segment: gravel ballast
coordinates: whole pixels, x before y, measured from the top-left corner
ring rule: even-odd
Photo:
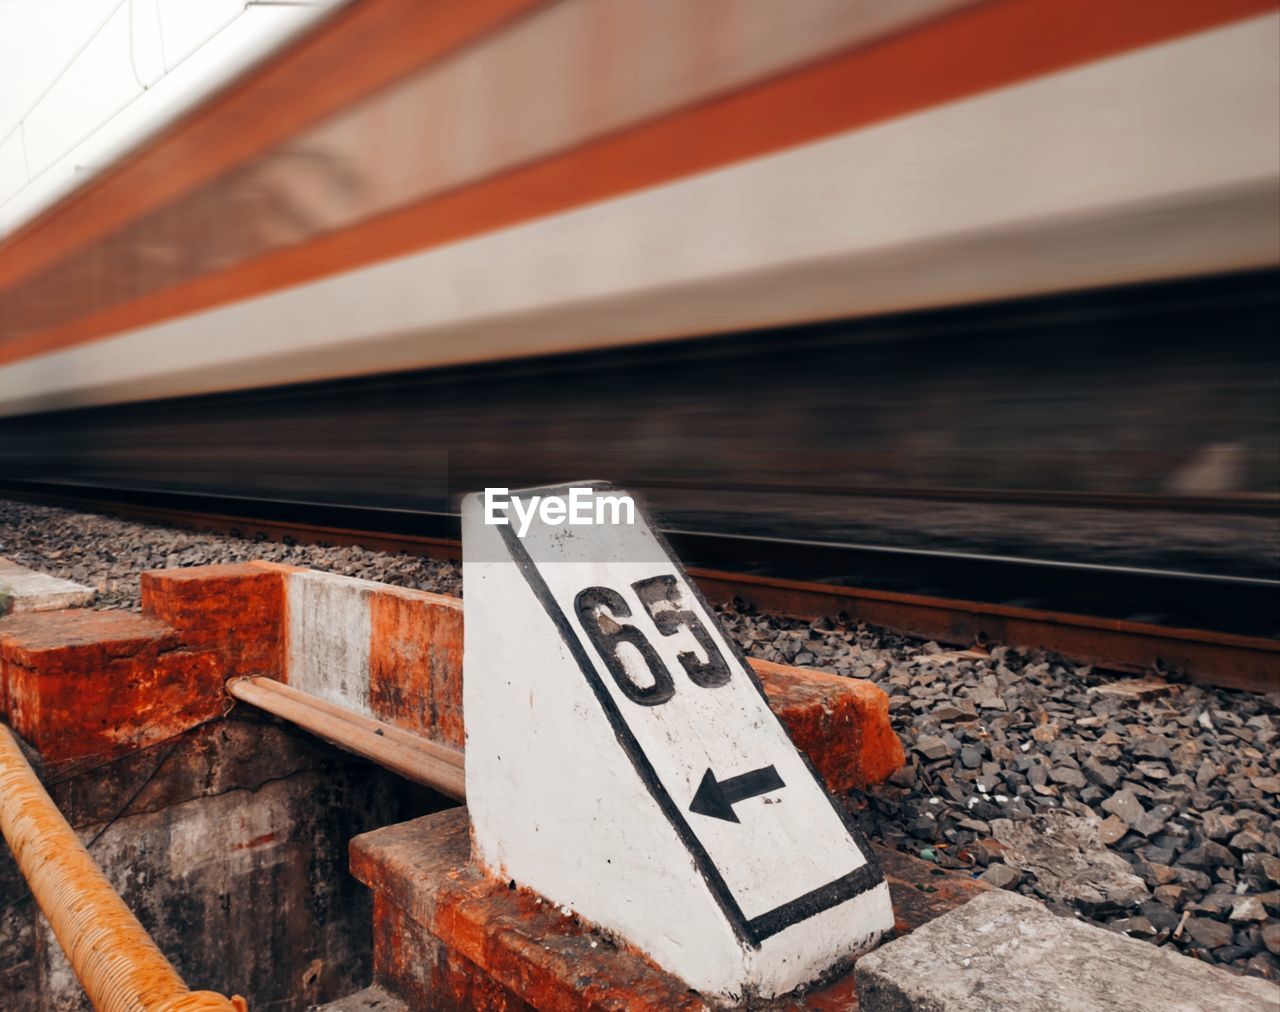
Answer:
[[[1046,902],[1051,909],[1251,975],[1280,980],[1280,711],[1275,698],[1143,679],[1118,679],[1048,654],[1006,648],[953,650],[861,625],[845,626],[823,619],[808,623],[726,608],[721,619],[749,655],[875,681],[890,695],[892,721],[907,751],[908,765],[882,787],[849,798],[867,835],[890,846]],[[96,588],[95,607],[138,609],[138,574],[144,570],[265,559],[443,593],[461,594],[461,569],[456,564],[354,548],[283,544],[172,529],[0,499],[0,557]]]
[[[289,544],[172,528],[14,501],[0,500],[0,554],[22,565],[89,586],[97,592],[93,607],[140,610],[139,574],[147,570],[260,560],[289,564],[411,588],[455,595],[461,593],[461,567],[453,563],[356,547],[326,547],[309,544]]]
[[[889,693],[892,722],[907,751],[908,765],[883,786],[851,797],[864,832],[885,844],[1044,901],[1057,913],[1081,917],[1132,937],[1176,948],[1204,960],[1275,980],[1280,972],[1280,710],[1274,698],[1148,679],[1118,679],[1043,653],[1008,649],[952,650],[860,625],[847,628],[822,619],[808,623],[728,610],[721,616],[744,649],[754,656],[873,680]]]

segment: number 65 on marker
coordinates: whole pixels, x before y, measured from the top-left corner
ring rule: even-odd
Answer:
[[[467,793],[477,857],[485,866],[616,932],[696,988],[728,995],[786,993],[842,959],[870,947],[893,922],[887,887],[870,853],[770,709],[758,681],[641,508],[631,523],[595,523],[598,499],[634,499],[606,486],[510,491],[505,502],[522,525],[488,523],[483,496],[464,502],[464,710],[467,728]],[[546,522],[533,502],[570,501],[576,493],[593,523]]]

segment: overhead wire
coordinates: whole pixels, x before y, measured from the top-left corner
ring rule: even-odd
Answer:
[[[20,135],[20,139],[23,157],[25,174],[28,184],[31,179],[31,173],[29,157],[26,143],[25,130],[25,123],[19,122]]]
[[[149,90],[149,86],[142,84],[135,67],[133,74],[143,88],[119,106],[89,131],[46,163],[44,167],[32,176],[25,140],[25,131],[22,137],[27,180],[25,184],[0,202],[0,207],[6,206],[57,165],[66,157],[130,107]],[[256,4],[245,3],[243,7],[195,47],[185,54],[162,74],[153,85],[175,71],[194,55],[217,38]],[[20,127],[69,68],[69,63],[28,110],[15,128]],[[132,0],[121,0],[107,19],[81,48],[72,62],[82,53],[117,12],[128,2],[132,8]],[[132,62],[132,24],[130,24],[130,42]],[[12,129],[0,143],[5,143],[12,134]],[[163,41],[163,23],[161,20],[161,37]]]
[[[160,8],[160,0],[153,0],[159,39],[162,62],[165,74],[169,71],[169,68],[165,38],[163,19]]]
[[[14,126],[0,140],[0,147],[23,125],[25,121],[47,96],[106,27],[128,0],[120,0],[117,4],[43,90],[22,115]]]
[[[130,68],[135,80],[144,92],[149,89],[149,85],[144,82],[137,70],[135,49],[134,30],[134,0],[128,0],[128,31]]]
[[[116,15],[127,0],[121,0],[117,4],[31,104],[14,125],[0,140],[0,148],[16,133],[19,135],[19,143],[22,153],[25,181],[21,187],[0,203],[1,207],[33,182],[25,125],[27,119]]]

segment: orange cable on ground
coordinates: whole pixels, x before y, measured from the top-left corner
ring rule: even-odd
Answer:
[[[248,1012],[246,1000],[206,991],[192,992],[117,893],[42,786],[9,728],[0,724],[0,828],[38,904],[93,1005],[103,1012]]]

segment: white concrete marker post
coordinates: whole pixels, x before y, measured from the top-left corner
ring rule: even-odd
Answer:
[[[698,990],[734,997],[783,995],[874,944],[894,924],[888,888],[866,844],[845,819],[768,705],[756,679],[641,509],[631,522],[569,525],[553,507],[524,525],[511,507],[511,525],[486,524],[485,497],[473,494],[464,501],[464,697],[467,794],[477,859],[495,875],[515,880],[624,938]],[[570,495],[565,488],[520,491],[522,508],[534,499]],[[596,485],[588,494],[597,499],[626,493]],[[502,515],[490,502],[489,520]]]

